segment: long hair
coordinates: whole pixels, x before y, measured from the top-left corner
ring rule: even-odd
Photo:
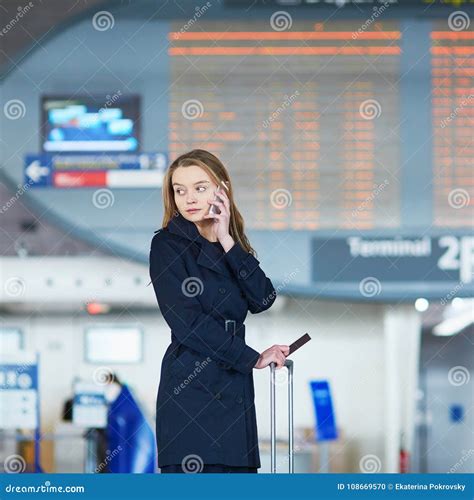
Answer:
[[[221,181],[224,181],[229,189],[226,193],[230,202],[230,209],[229,232],[235,242],[239,242],[242,247],[256,257],[256,252],[251,246],[247,237],[244,231],[244,220],[234,201],[232,184],[227,170],[221,161],[215,155],[205,150],[199,149],[195,149],[191,151],[183,154],[174,160],[169,167],[164,177],[162,191],[163,195],[164,211],[162,226],[166,227],[170,221],[178,211],[174,198],[174,193],[172,183],[172,176],[175,170],[179,167],[185,167],[195,165],[204,169],[217,185],[221,185]]]

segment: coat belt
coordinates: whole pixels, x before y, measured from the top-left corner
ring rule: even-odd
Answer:
[[[224,321],[225,329],[226,331],[231,333],[232,335],[236,335],[240,337],[240,338],[244,338],[245,334],[245,326],[243,322],[239,322],[235,320],[229,319],[225,319]]]

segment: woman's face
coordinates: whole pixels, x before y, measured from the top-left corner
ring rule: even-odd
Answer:
[[[174,200],[179,211],[185,218],[194,222],[202,219],[204,215],[208,213],[211,205],[206,200],[213,200],[217,186],[204,169],[196,165],[184,167],[178,167],[174,172],[172,176],[172,185],[174,193]]]

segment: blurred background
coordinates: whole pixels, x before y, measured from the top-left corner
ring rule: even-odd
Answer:
[[[294,354],[295,472],[474,472],[473,370],[474,178],[473,174],[474,58],[473,6],[461,1],[264,0],[154,1],[49,0],[25,2],[5,0],[0,5],[0,277],[0,468],[6,472],[148,472],[154,459],[155,404],[162,357],[170,341],[170,332],[159,311],[148,273],[148,255],[153,232],[160,228],[163,214],[161,188],[164,171],[175,157],[194,148],[207,149],[222,159],[233,180],[237,204],[245,219],[247,234],[279,296],[270,311],[246,318],[247,343],[257,350],[292,342],[307,331],[313,339]],[[270,471],[269,370],[254,370],[262,472]],[[288,471],[287,370],[277,370],[278,472]]]

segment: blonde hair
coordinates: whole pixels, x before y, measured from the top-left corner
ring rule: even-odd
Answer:
[[[172,176],[175,170],[179,167],[198,166],[205,170],[217,185],[220,185],[223,180],[229,189],[226,192],[230,202],[230,211],[229,232],[235,242],[239,242],[242,247],[256,257],[256,252],[251,246],[244,232],[244,220],[234,201],[232,186],[228,172],[222,162],[215,155],[205,150],[199,149],[195,149],[180,156],[173,161],[169,167],[164,177],[162,191],[163,195],[164,211],[162,226],[165,228],[178,211],[174,198],[174,193],[172,183]]]

